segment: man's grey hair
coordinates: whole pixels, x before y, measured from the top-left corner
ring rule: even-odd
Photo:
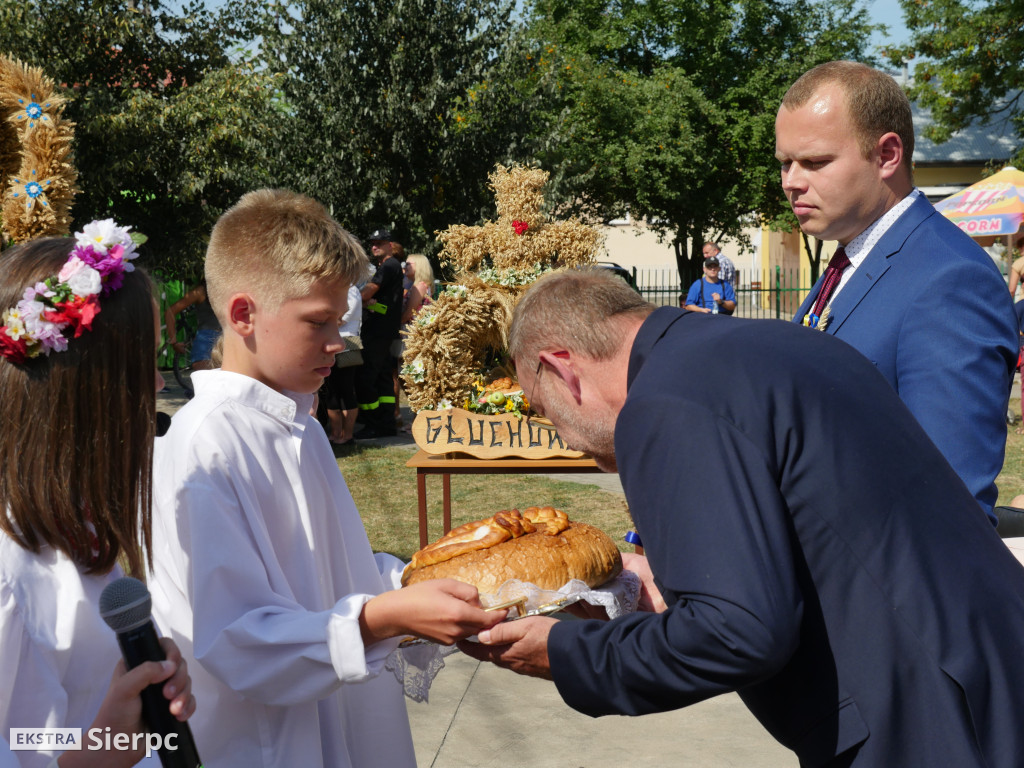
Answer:
[[[656,308],[618,276],[604,269],[590,268],[560,271],[544,276],[531,286],[516,305],[509,335],[510,356],[518,363],[537,360],[542,350],[560,347],[596,360],[610,359],[619,349],[624,338],[617,327],[621,319],[628,316],[644,318]]]

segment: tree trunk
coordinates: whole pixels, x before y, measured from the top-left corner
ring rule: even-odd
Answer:
[[[702,265],[703,261],[703,228],[701,224],[687,222],[683,222],[677,232],[673,243],[680,282],[680,290],[684,297],[693,283],[703,275]],[[687,253],[687,240],[689,244],[689,253]]]
[[[680,291],[685,298],[689,285],[686,281],[686,276],[688,272],[688,256],[686,252],[686,242],[685,237],[681,237],[677,231],[673,244],[674,253],[676,261],[680,285],[679,284]]]

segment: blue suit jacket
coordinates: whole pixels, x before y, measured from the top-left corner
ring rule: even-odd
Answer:
[[[832,303],[832,317],[825,332],[841,338],[867,356],[897,392],[991,518],[997,496],[995,482],[1004,460],[1007,406],[1018,353],[1018,335],[1012,301],[997,267],[981,248],[921,197],[886,232]],[[819,293],[820,279],[793,318],[800,323]]]
[[[566,703],[587,714],[640,714],[677,708],[734,690],[766,728],[799,756],[802,766],[1021,768],[1024,752],[1024,572],[976,506],[975,500],[883,378],[858,352],[834,338],[786,323],[734,319],[661,308],[648,317],[636,338],[629,363],[627,400],[616,422],[615,451],[627,501],[668,610],[660,614],[636,614],[609,622],[561,622],[552,629],[547,646],[554,680]]]

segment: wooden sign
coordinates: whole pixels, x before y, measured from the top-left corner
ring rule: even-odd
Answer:
[[[412,433],[417,445],[428,454],[461,453],[483,459],[513,457],[534,459],[583,457],[584,453],[569,449],[553,427],[546,423],[519,417],[513,414],[485,415],[456,408],[436,411],[425,410],[418,412],[412,427]]]

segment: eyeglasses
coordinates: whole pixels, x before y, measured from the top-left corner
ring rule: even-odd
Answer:
[[[536,426],[545,429],[554,430],[555,426],[548,421],[546,416],[535,408],[534,403],[534,399],[539,387],[540,378],[544,368],[542,360],[538,360],[538,364],[534,376],[529,409],[526,416],[528,422],[531,422],[531,415],[547,421],[542,422],[538,421],[532,421]]]
[[[534,377],[533,388],[534,392],[538,391],[540,378],[542,374],[543,370],[543,361],[539,359],[537,367],[535,371]]]

